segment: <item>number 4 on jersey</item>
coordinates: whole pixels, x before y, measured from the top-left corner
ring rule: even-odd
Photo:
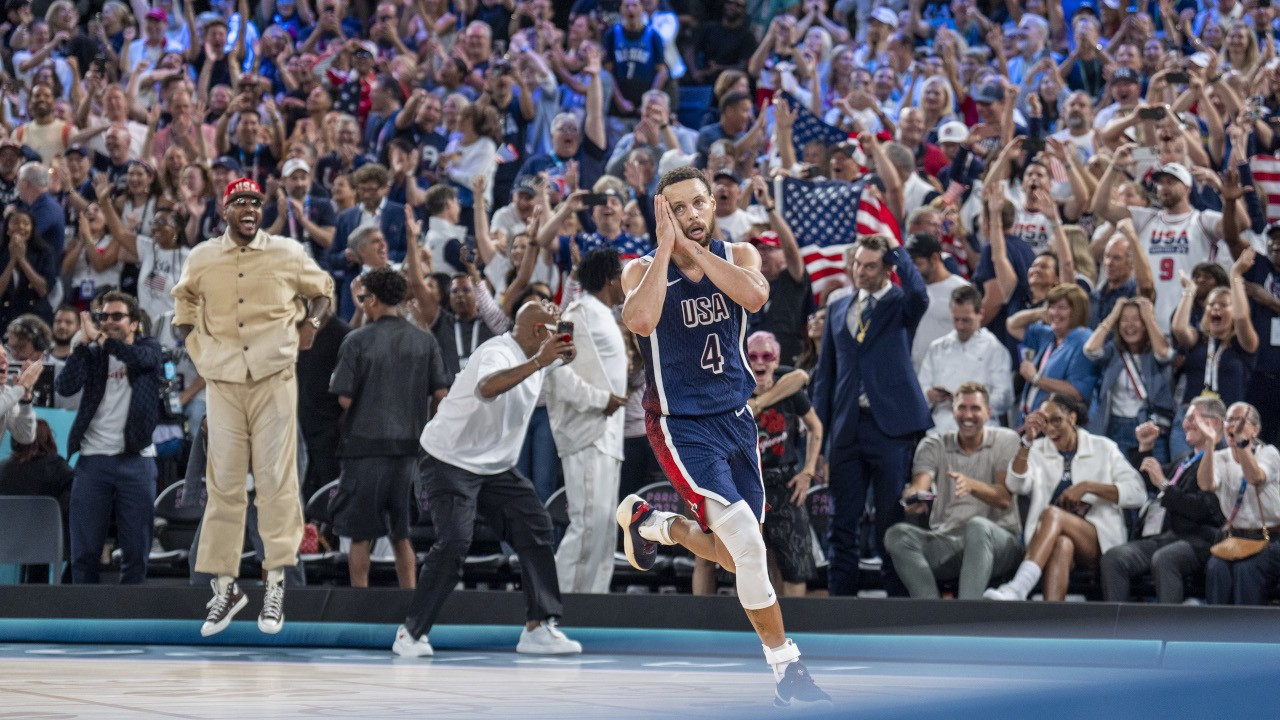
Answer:
[[[712,333],[707,336],[707,339],[701,357],[701,367],[710,371],[715,374],[722,374],[724,367],[724,358],[722,352],[718,334]]]

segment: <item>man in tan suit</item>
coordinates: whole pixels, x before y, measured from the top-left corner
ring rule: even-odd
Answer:
[[[294,368],[299,349],[309,349],[330,302],[334,284],[295,240],[269,235],[260,229],[264,196],[256,182],[243,177],[229,184],[224,195],[226,234],[195,246],[173,292],[176,302],[174,322],[195,365],[207,383],[209,454],[207,470],[208,497],[196,570],[215,575],[210,611],[200,632],[207,637],[223,630],[248,600],[235,582],[240,562],[248,494],[246,476],[252,472],[267,573],[267,589],[258,623],[261,632],[276,634],[283,625],[284,568],[296,565],[303,524],[296,460],[297,389]]]

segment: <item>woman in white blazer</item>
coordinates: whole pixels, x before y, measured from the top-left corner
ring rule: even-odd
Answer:
[[[1107,550],[1126,541],[1122,509],[1140,507],[1147,497],[1139,476],[1112,440],[1089,433],[1080,427],[1087,419],[1087,411],[1072,399],[1052,393],[1038,409],[1027,416],[1021,448],[1010,463],[1006,478],[1007,489],[1016,494],[1030,494],[1031,502],[1024,526],[1027,553],[1012,581],[987,591],[984,597],[995,600],[1025,600],[1043,575],[1045,600],[1060,601],[1065,599],[1071,567],[1078,563],[1096,564]]]

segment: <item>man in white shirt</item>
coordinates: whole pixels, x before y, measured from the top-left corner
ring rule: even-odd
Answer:
[[[514,471],[546,372],[555,362],[571,362],[577,353],[573,341],[556,332],[557,309],[548,302],[529,302],[517,312],[514,331],[487,341],[476,350],[466,368],[460,372],[433,419],[424,428],[419,442],[427,454],[420,463],[420,473],[437,537],[423,564],[406,621],[398,630],[391,651],[402,657],[421,657],[434,655],[427,634],[452,590],[471,541],[477,512],[516,550],[521,563],[529,618],[517,646],[517,652],[540,654],[581,653],[581,645],[567,638],[557,627],[562,607],[552,546],[552,523],[529,481]]]
[[[147,60],[151,69],[157,68],[162,56],[167,52],[182,52],[184,48],[166,37],[168,17],[165,11],[157,8],[147,12],[143,26],[143,36],[132,41],[127,47],[127,67],[130,74],[134,73],[140,61]]]
[[[465,226],[459,224],[462,209],[455,189],[445,184],[438,184],[426,192],[426,208],[428,215],[428,227],[425,239],[426,248],[431,252],[435,270],[452,276],[467,273],[461,260],[461,252],[467,231]]]
[[[929,305],[916,330],[912,346],[912,361],[914,370],[918,373],[927,350],[932,342],[950,332],[952,327],[952,317],[949,306],[953,291],[960,287],[970,286],[968,282],[961,277],[950,272],[943,262],[941,245],[932,233],[915,233],[908,237],[905,247],[927,285],[926,289],[929,296]]]
[[[716,225],[728,233],[724,239],[730,241],[743,242],[749,234],[753,223],[752,217],[738,206],[741,190],[741,180],[734,171],[727,169],[715,173],[713,180],[713,189],[716,202]]]
[[[580,262],[576,276],[585,294],[565,308],[561,321],[573,323],[572,333],[578,353],[574,363],[558,368],[548,376],[548,410],[551,430],[563,469],[570,524],[555,555],[561,592],[608,593],[612,575],[616,534],[613,511],[609,501],[618,497],[623,448],[623,413],[617,411],[627,404],[627,355],[625,342],[613,311],[625,298],[621,288],[622,267],[619,252],[612,247],[590,251]]]
[[[990,416],[995,424],[1008,411],[1013,399],[1011,376],[1008,370],[1008,351],[997,337],[981,325],[982,297],[974,287],[966,285],[951,292],[949,306],[954,330],[931,343],[916,374],[930,406],[934,427],[927,432],[932,435],[954,431],[957,427],[952,408],[953,394],[962,383],[973,381],[981,382],[988,389]]]
[[[1201,451],[1212,454],[1213,462],[1200,462],[1197,478],[1201,490],[1215,492],[1234,537],[1255,540],[1275,538],[1280,525],[1280,454],[1274,446],[1264,444],[1258,438],[1262,428],[1258,410],[1248,403],[1238,402],[1228,408],[1225,424],[1227,448],[1214,451],[1214,434],[1207,418],[1201,418],[1202,433],[1208,437]],[[1280,577],[1280,545],[1271,541],[1260,553],[1235,561],[1227,561],[1215,556],[1210,558],[1206,570],[1206,601],[1210,604],[1266,605],[1270,589]]]
[[[1115,102],[1098,111],[1093,121],[1093,129],[1102,130],[1116,118],[1136,108],[1142,97],[1139,72],[1129,67],[1122,66],[1116,68],[1112,73],[1109,83],[1110,93]]]
[[[1082,160],[1086,161],[1095,154],[1094,110],[1091,96],[1081,91],[1075,91],[1068,96],[1063,108],[1063,129],[1050,136],[1064,142],[1071,141],[1081,156]]]

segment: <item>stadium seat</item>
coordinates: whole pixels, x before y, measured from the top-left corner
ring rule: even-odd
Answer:
[[[179,480],[164,489],[157,497],[155,503],[155,531],[152,550],[148,559],[148,575],[175,576],[186,576],[189,571],[187,561],[192,543],[202,518],[207,495],[203,493],[197,502],[187,506],[185,502],[186,480]]]
[[[570,523],[566,490],[564,487],[560,487],[548,498],[544,505],[551,519],[553,526],[553,547],[558,548]]]
[[[713,86],[680,86],[678,111],[677,116],[681,124],[695,130],[699,128],[703,115],[712,102],[713,92]]]
[[[306,564],[308,575],[308,582],[328,580],[346,580],[346,555],[336,549],[341,545],[333,530],[333,524],[329,506],[331,498],[336,494],[339,481],[335,480],[318,489],[307,501],[304,506],[304,518],[306,522],[315,524],[320,535],[332,550],[321,549],[319,553],[301,555],[301,560]]]
[[[60,584],[63,566],[63,531],[61,509],[56,499],[42,496],[1,496],[0,501],[0,565],[49,565],[49,584]]]

